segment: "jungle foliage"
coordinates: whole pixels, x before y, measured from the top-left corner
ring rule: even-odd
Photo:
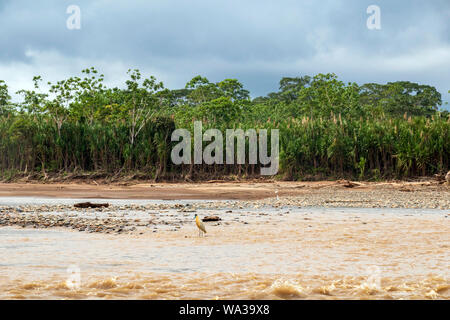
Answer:
[[[313,77],[282,78],[278,92],[251,99],[250,94],[237,79],[228,79],[214,83],[201,76],[194,77],[183,89],[169,90],[153,77],[144,78],[138,70],[128,70],[129,78],[122,88],[109,88],[104,85],[104,77],[95,68],[82,70],[82,77],[73,77],[54,83],[48,83],[48,91],[42,90],[42,77],[33,77],[34,89],[18,91],[23,100],[13,103],[6,83],[0,80],[0,177],[38,174],[44,178],[50,173],[62,175],[79,172],[100,173],[110,176],[139,172],[150,178],[183,179],[208,179],[229,176],[249,177],[258,175],[260,169],[255,165],[189,165],[175,166],[171,164],[170,153],[173,146],[171,135],[176,128],[193,128],[193,121],[202,120],[204,129],[215,128],[224,131],[229,128],[280,129],[280,169],[278,177],[286,179],[338,178],[345,177],[364,179],[402,178],[445,172],[450,168],[450,119],[448,111],[439,111],[442,96],[434,87],[405,81],[383,84],[368,83],[360,86],[355,83],[343,83],[335,74],[320,74]]]

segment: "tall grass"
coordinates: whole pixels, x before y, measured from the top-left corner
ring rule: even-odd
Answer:
[[[0,118],[0,172],[4,173],[14,170],[20,172],[34,172],[53,173],[83,171],[96,171],[113,174],[123,170],[130,171],[148,171],[154,174],[158,170],[164,172],[168,163],[170,136],[175,127],[171,119],[159,118],[145,126],[132,149],[129,142],[129,127],[122,123],[108,123],[94,122],[90,124],[82,122],[63,122],[59,135],[56,125],[44,117],[32,118],[25,116]]]
[[[284,173],[295,179],[310,174],[320,174],[324,176],[368,178],[395,177],[407,177],[425,175],[429,175],[447,170],[450,165],[450,120],[441,118],[435,119],[418,118],[410,119],[343,119],[339,117],[327,120],[291,119],[281,125],[282,168]]]
[[[394,118],[372,117],[355,119],[333,115],[328,118],[289,118],[273,120],[244,118],[233,123],[234,128],[263,128],[280,130],[280,178],[295,179],[351,177],[357,179],[401,178],[432,174],[448,170],[450,166],[450,119],[439,117]],[[61,127],[59,135],[56,125],[44,115],[36,116],[18,114],[10,117],[0,117],[0,174],[3,178],[11,176],[11,172],[24,174],[39,173],[98,172],[113,175],[123,172],[147,172],[150,177],[209,178],[237,175],[244,177],[257,175],[260,169],[255,165],[190,165],[175,166],[171,164],[170,153],[174,144],[170,140],[171,134],[176,127],[186,127],[187,123],[167,116],[157,117],[146,125],[132,147],[129,141],[129,127],[123,122],[95,122],[65,121]],[[227,125],[216,122],[204,122],[204,131],[211,126],[225,131]]]

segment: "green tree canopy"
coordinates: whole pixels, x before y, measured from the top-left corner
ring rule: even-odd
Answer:
[[[434,113],[442,103],[441,94],[437,91],[435,87],[427,85],[422,85],[407,81],[400,81],[396,82],[390,82],[386,84],[369,83],[360,87],[361,103],[369,106],[373,108],[378,108],[384,112],[393,115],[400,116],[406,113],[412,115],[430,115]]]

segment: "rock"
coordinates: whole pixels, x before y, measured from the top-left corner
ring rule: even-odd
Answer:
[[[448,185],[450,185],[450,171],[448,171],[445,177],[445,179]]]

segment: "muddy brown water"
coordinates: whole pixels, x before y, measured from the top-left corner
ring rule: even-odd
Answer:
[[[115,235],[74,232],[63,229],[27,229],[8,227],[0,228],[0,299],[450,299],[450,233],[449,212],[441,210],[293,208],[262,208],[250,210],[245,208],[228,214],[223,210],[213,211],[224,218],[221,224],[206,224],[207,237],[198,238],[194,222],[186,224],[176,231],[164,230],[136,235]],[[25,199],[15,199],[11,205],[23,204]]]

